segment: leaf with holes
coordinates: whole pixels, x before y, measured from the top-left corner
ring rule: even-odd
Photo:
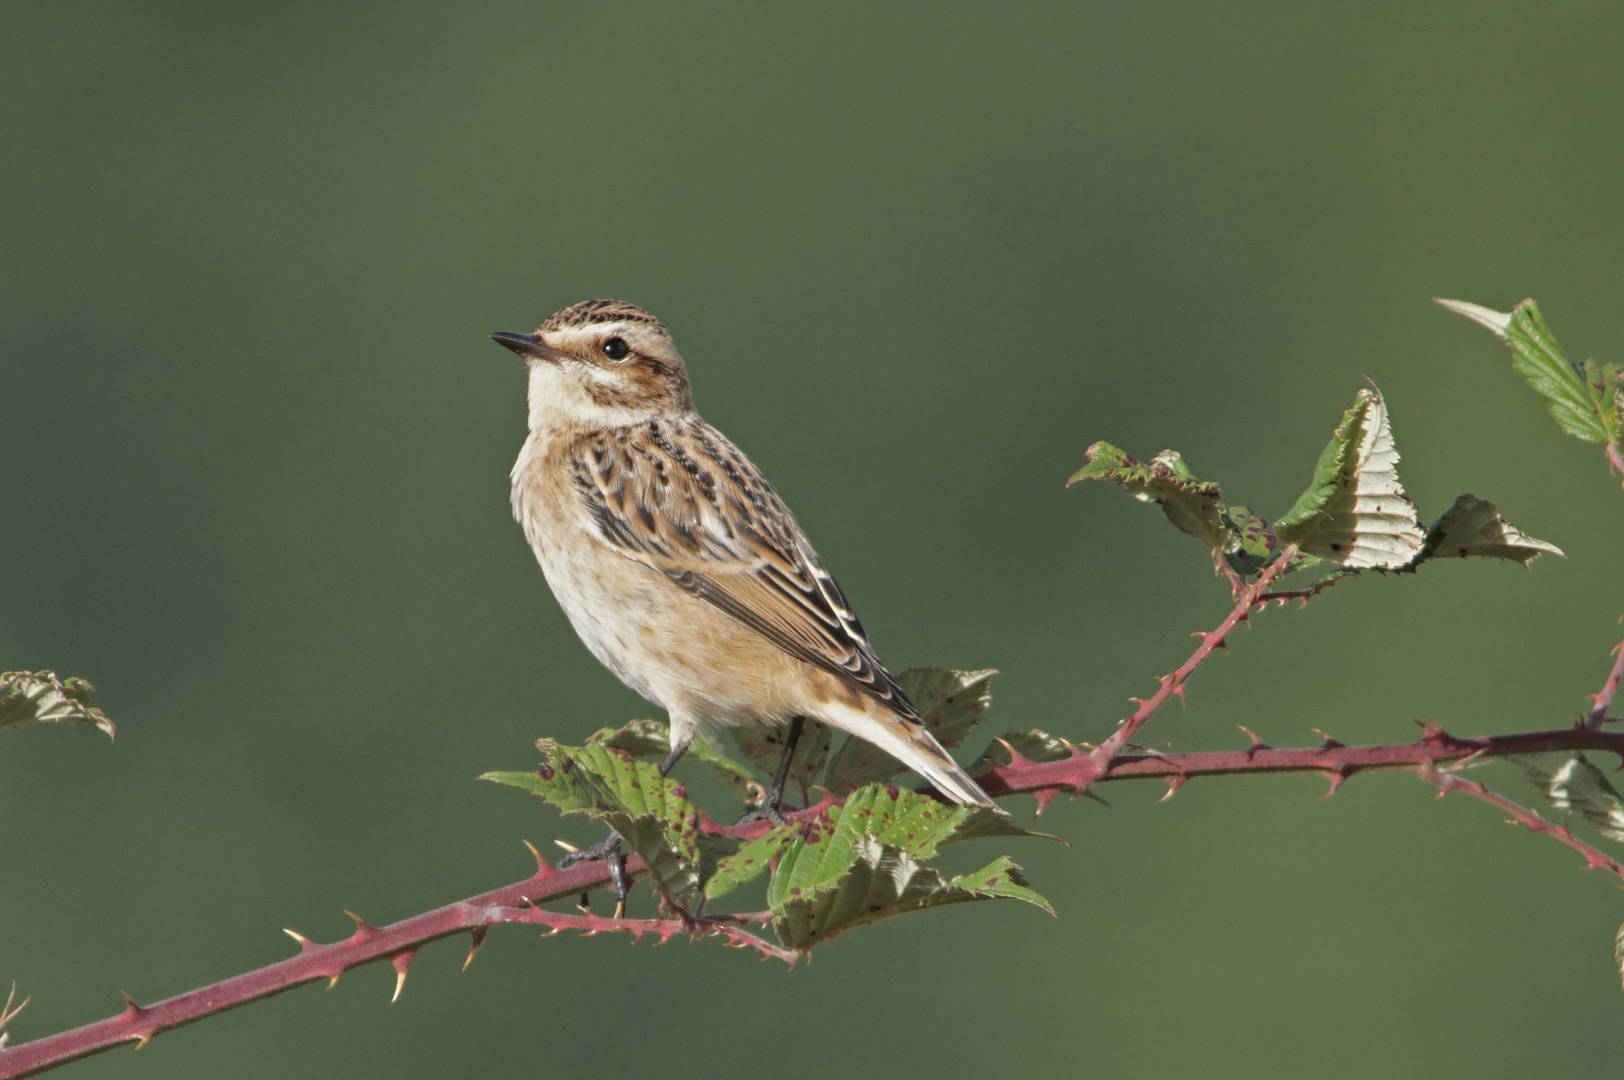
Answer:
[[[1618,442],[1621,416],[1624,412],[1624,386],[1619,365],[1598,365],[1592,359],[1579,364],[1568,360],[1546,323],[1535,300],[1525,299],[1508,313],[1456,300],[1437,300],[1442,306],[1483,325],[1508,343],[1513,353],[1513,367],[1546,403],[1547,410],[1564,432],[1585,441],[1603,443]]]
[[[1484,557],[1514,561],[1524,566],[1541,554],[1548,553],[1563,556],[1563,552],[1553,544],[1525,535],[1499,514],[1495,504],[1468,493],[1459,496],[1451,508],[1429,529],[1421,550],[1412,564],[1412,568],[1430,559]]]
[[[1279,540],[1297,544],[1303,552],[1352,569],[1394,569],[1411,562],[1420,551],[1424,536],[1414,506],[1404,494],[1395,471],[1399,456],[1392,437],[1386,407],[1378,389],[1360,389],[1355,405],[1347,411],[1321,456],[1312,482],[1288,513],[1274,525]]]
[[[116,736],[116,727],[109,717],[94,705],[94,687],[86,680],[74,677],[60,678],[51,671],[0,673],[0,729],[15,728],[44,723],[75,723],[95,726],[111,738]]]

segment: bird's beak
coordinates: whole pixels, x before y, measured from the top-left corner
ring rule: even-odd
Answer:
[[[536,334],[528,334],[512,332],[496,332],[489,335],[491,339],[527,359],[541,359],[553,361],[559,361],[571,359],[569,354],[549,346]]]

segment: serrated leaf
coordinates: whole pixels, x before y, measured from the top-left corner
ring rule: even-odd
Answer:
[[[1243,576],[1258,572],[1274,559],[1277,548],[1277,539],[1266,520],[1245,506],[1229,506],[1224,509],[1224,522],[1227,532],[1227,541],[1222,553],[1225,560],[1232,570]]]
[[[1459,496],[1450,509],[1431,526],[1412,567],[1430,559],[1484,557],[1515,561],[1524,566],[1542,553],[1565,554],[1554,545],[1526,535],[1501,516],[1494,504],[1468,493]]]
[[[1085,453],[1089,463],[1074,473],[1067,481],[1068,486],[1084,480],[1102,480],[1117,484],[1139,501],[1158,504],[1173,526],[1205,543],[1217,559],[1229,544],[1218,484],[1195,479],[1177,451],[1164,450],[1148,463],[1139,461],[1113,445],[1102,441],[1094,443]]]
[[[1392,437],[1386,407],[1378,389],[1360,389],[1355,405],[1348,410],[1322,453],[1313,480],[1288,513],[1274,525],[1279,540],[1297,544],[1303,552],[1352,569],[1397,568],[1411,562],[1419,552],[1424,536],[1414,507],[1399,484],[1396,468],[1399,456]]]
[[[831,887],[812,897],[790,901],[780,909],[771,926],[785,947],[805,950],[844,931],[907,913],[953,904],[998,899],[1020,899],[1053,914],[1052,905],[1027,884],[1017,865],[1005,855],[978,871],[944,881],[939,872],[880,842],[872,836],[864,836],[851,870]]]
[[[1603,836],[1616,841],[1624,841],[1624,798],[1602,770],[1593,764],[1580,752],[1514,756],[1510,759],[1554,808],[1564,813],[1576,813],[1597,827]]]
[[[801,825],[790,823],[744,843],[734,852],[719,859],[717,866],[706,882],[705,893],[707,900],[714,900],[752,881],[768,870],[772,859],[786,846],[801,829]]]
[[[931,733],[947,748],[955,747],[984,717],[991,703],[990,680],[997,672],[993,669],[966,671],[921,667],[908,669],[895,676],[898,684],[919,711]],[[903,772],[906,767],[881,750],[858,738],[849,737],[830,761],[823,785],[834,794],[841,795],[868,784],[883,783]]]
[[[1620,369],[1614,365],[1597,365],[1592,359],[1579,364],[1567,360],[1534,300],[1526,298],[1507,314],[1460,301],[1438,300],[1444,307],[1477,321],[1505,340],[1512,349],[1514,368],[1546,403],[1547,410],[1563,431],[1584,441],[1606,443],[1619,439],[1621,411],[1624,407],[1624,387],[1620,383]]]
[[[785,845],[768,891],[768,904],[775,909],[792,900],[805,898],[837,882],[853,865],[865,835],[921,861],[932,858],[943,844],[992,836],[1036,836],[1054,839],[1020,828],[1007,817],[987,808],[943,804],[932,798],[895,786],[871,785],[854,792],[843,804],[833,805],[817,823],[800,827]]]
[[[86,680],[74,677],[60,678],[53,671],[44,670],[36,672],[0,672],[0,729],[21,727],[43,723],[77,723],[93,725],[112,738],[116,736],[116,726],[105,713],[94,705],[94,687]]]
[[[700,885],[706,859],[714,860],[715,852],[707,850],[710,842],[698,829],[698,815],[679,783],[662,778],[656,765],[633,758],[624,751],[596,744],[578,748],[564,747],[547,738],[536,742],[545,759],[535,772],[491,772],[480,777],[527,790],[544,798],[565,813],[585,815],[604,822],[622,837],[629,849],[642,857],[657,888],[668,897],[679,898],[692,894]]]
[[[587,739],[588,744],[599,744],[624,751],[638,758],[664,759],[670,751],[668,724],[651,719],[632,720],[618,729],[602,728]],[[760,787],[750,769],[728,757],[705,736],[701,735],[690,744],[684,757],[700,761],[712,769],[741,800],[749,801]]]

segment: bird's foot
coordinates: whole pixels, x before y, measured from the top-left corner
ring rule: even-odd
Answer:
[[[570,852],[556,862],[557,869],[564,869],[580,861],[606,860],[616,901],[613,917],[617,919],[624,917],[626,900],[630,889],[630,880],[626,867],[627,858],[621,849],[623,841],[617,833],[612,832],[604,840],[588,848]],[[583,893],[582,907],[587,907],[586,900]]]
[[[756,807],[742,815],[735,823],[735,827],[753,822],[765,820],[776,826],[786,825],[790,823],[783,811],[796,812],[803,808],[783,802],[782,793],[769,790]]]

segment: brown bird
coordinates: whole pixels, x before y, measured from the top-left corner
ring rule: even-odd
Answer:
[[[873,744],[923,776],[946,798],[965,804],[993,805],[928,731],[919,714],[874,654],[857,616],[778,495],[741,451],[696,413],[684,364],[666,328],[646,311],[625,302],[599,299],[581,302],[552,315],[532,334],[501,332],[490,336],[529,361],[529,433],[512,472],[512,505],[553,592],[583,642],[618,678],[669,714],[672,752],[661,769],[669,770],[701,730],[748,724],[790,725],[785,756],[761,809],[774,817],[801,718],[812,718]]]

